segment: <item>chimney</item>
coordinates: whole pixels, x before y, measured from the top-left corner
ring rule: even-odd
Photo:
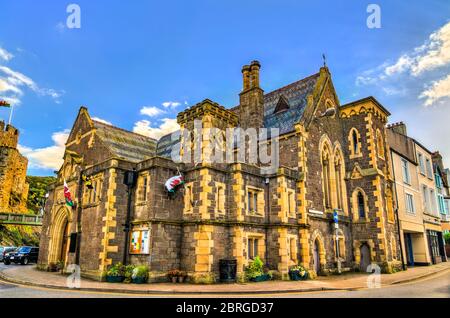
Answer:
[[[248,65],[244,65],[242,69],[243,79],[243,91],[250,89],[250,77],[251,67]]]
[[[407,131],[406,124],[403,123],[405,122],[398,122],[400,123],[395,123],[387,126],[388,129],[390,129],[396,133],[406,136],[407,136]]]
[[[248,65],[243,66],[242,70],[243,78],[243,89],[240,94],[239,119],[240,127],[244,129],[250,128],[259,128],[263,127],[264,115],[264,92],[260,87],[260,70],[261,66],[259,62],[255,60]]]
[[[260,65],[259,61],[253,60],[255,61],[252,61],[250,66],[251,74],[251,88],[259,87],[260,86],[259,79],[259,74],[261,65]]]

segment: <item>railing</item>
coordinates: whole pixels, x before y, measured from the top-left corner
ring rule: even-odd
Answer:
[[[42,226],[42,222],[43,216],[41,215],[23,214],[0,212],[0,224],[17,225]]]

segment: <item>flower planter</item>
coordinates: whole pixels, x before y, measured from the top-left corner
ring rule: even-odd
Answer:
[[[261,282],[270,280],[271,278],[269,274],[264,274],[250,279],[251,281],[256,282]]]
[[[136,278],[132,278],[132,283],[137,284],[143,284],[147,283],[147,278],[145,277],[134,277]]]
[[[124,281],[125,277],[123,276],[106,276],[106,281],[110,283],[120,283]]]
[[[299,271],[290,271],[289,274],[290,279],[293,281],[298,281],[307,280],[308,276],[308,273],[306,273],[302,276]]]

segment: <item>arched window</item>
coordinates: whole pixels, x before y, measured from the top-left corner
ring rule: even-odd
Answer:
[[[359,218],[366,218],[365,204],[365,200],[364,196],[362,192],[358,192],[357,196],[357,200],[358,214]]]
[[[342,210],[343,208],[343,195],[344,197],[343,191],[343,187],[345,186],[343,178],[342,167],[342,159],[341,154],[338,150],[335,154],[335,170],[336,186],[336,190],[337,208]]]
[[[361,154],[361,144],[360,135],[357,129],[356,128],[352,128],[350,131],[348,139],[349,140],[350,150],[350,156],[351,158],[360,156]]]
[[[384,158],[384,143],[382,135],[379,129],[377,129],[376,137],[377,141],[377,153],[380,158]]]
[[[393,201],[393,197],[391,189],[387,189],[386,191],[386,195],[387,215],[388,221],[393,223],[395,221],[394,212]]]
[[[324,198],[325,208],[328,209],[332,208],[331,196],[331,192],[330,171],[330,153],[329,149],[326,145],[322,151],[322,180],[323,184]]]
[[[216,203],[217,205],[216,210],[218,214],[225,214],[225,188],[224,184],[221,184],[217,186],[217,196]]]

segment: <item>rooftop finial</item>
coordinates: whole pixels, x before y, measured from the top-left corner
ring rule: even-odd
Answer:
[[[327,67],[326,61],[326,57],[324,52],[322,55],[323,59],[323,66],[326,67]]]

